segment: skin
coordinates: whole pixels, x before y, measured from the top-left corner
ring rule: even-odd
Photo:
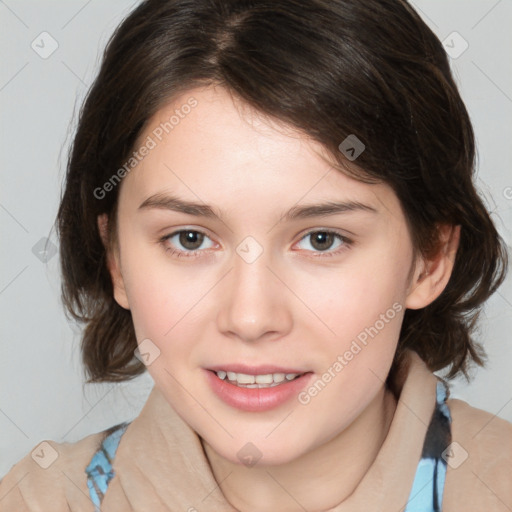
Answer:
[[[118,206],[117,242],[108,259],[117,303],[131,311],[138,342],[149,338],[161,352],[147,369],[173,408],[200,436],[214,475],[229,502],[241,512],[324,510],[341,503],[352,493],[381,448],[393,416],[397,399],[383,386],[394,356],[405,308],[423,308],[441,293],[449,279],[458,242],[458,227],[444,226],[441,230],[442,248],[431,261],[415,255],[401,204],[388,184],[363,184],[332,168],[321,145],[283,123],[269,120],[218,86],[191,90],[160,109],[147,125],[140,143],[192,96],[199,103],[122,181]],[[312,371],[316,381],[348,348],[357,335],[373,324],[396,303],[403,308],[306,406],[294,399],[267,412],[243,412],[224,403],[211,391],[201,368],[224,363],[272,364]],[[146,199],[156,193],[177,195],[181,199],[211,205],[222,219],[208,218],[160,208],[138,208]],[[353,201],[375,208],[293,220],[282,218],[291,207],[328,201]],[[249,264],[235,250],[248,235],[255,239],[264,252]],[[261,453],[261,459],[252,468],[242,464],[236,453],[250,441]],[[183,245],[178,235],[164,241],[160,238],[184,229],[206,233],[202,243]],[[352,242],[336,238],[319,246],[310,231],[334,230]],[[198,247],[199,257],[177,257],[171,250],[189,251]],[[99,226],[105,238],[107,217],[99,216]]]

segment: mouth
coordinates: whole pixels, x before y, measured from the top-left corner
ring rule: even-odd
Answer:
[[[237,409],[250,412],[263,412],[277,407],[297,398],[298,395],[311,380],[314,372],[296,368],[283,368],[275,366],[267,366],[251,367],[244,365],[230,365],[225,367],[204,368],[207,382],[215,395],[228,405]]]

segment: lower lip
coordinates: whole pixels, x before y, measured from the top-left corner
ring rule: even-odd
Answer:
[[[291,381],[285,382],[277,386],[265,388],[251,388],[239,387],[217,377],[216,373],[210,370],[205,370],[208,381],[214,393],[226,403],[231,406],[240,410],[251,412],[263,412],[277,407],[297,396],[306,386],[313,374],[309,372]]]

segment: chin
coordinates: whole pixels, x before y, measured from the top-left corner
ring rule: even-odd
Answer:
[[[303,455],[304,451],[304,443],[299,447],[290,446],[284,439],[277,447],[275,443],[254,442],[248,441],[243,442],[237,441],[231,441],[229,446],[216,446],[208,442],[218,455],[234,464],[247,467],[276,466],[283,465],[291,462]]]

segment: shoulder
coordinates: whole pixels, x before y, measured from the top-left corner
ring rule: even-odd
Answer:
[[[443,510],[450,512],[456,510],[479,510],[508,511],[512,510],[512,424],[488,412],[473,407],[464,401],[452,399],[447,401],[452,417],[452,442],[447,452],[447,469],[444,505]]]
[[[453,440],[463,444],[472,452],[475,469],[480,465],[508,464],[512,463],[512,423],[486,411],[475,408],[463,401],[454,399],[447,402],[452,416],[452,434]],[[492,460],[488,459],[491,454]],[[470,454],[468,451],[468,459]]]
[[[26,456],[13,466],[0,482],[0,512],[20,512],[36,510],[52,510],[56,512],[71,510],[68,504],[73,503],[73,512],[91,512],[95,509],[89,498],[85,469],[93,456],[110,430],[89,435],[76,443],[57,443],[53,441],[43,441],[37,444]]]

